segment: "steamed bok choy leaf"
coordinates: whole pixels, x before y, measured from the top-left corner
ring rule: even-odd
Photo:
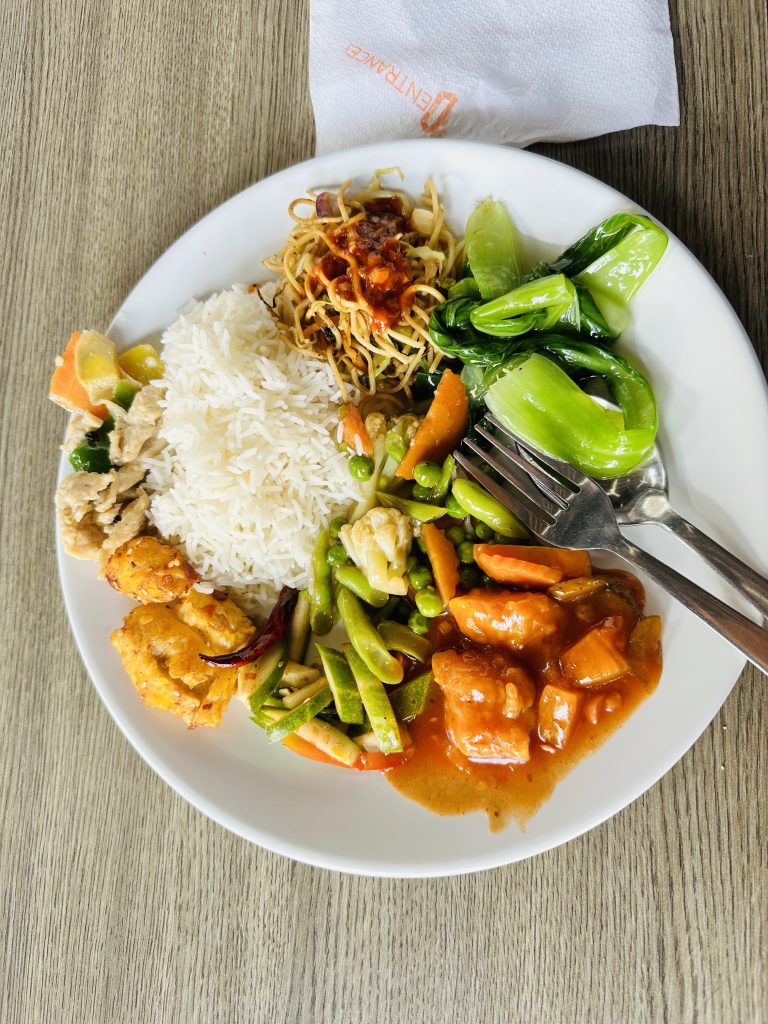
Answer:
[[[533,332],[550,330],[556,326],[576,328],[578,323],[578,300],[574,286],[564,275],[558,274],[525,283],[493,300],[476,306],[470,313],[470,321],[475,328],[483,333],[498,337],[516,337]]]
[[[514,227],[505,206],[488,198],[477,206],[468,219],[465,232],[465,245],[471,278],[465,278],[455,286],[457,295],[478,295],[485,300],[494,299],[516,288],[522,282]],[[476,289],[468,283],[471,279],[475,282]]]
[[[628,303],[656,266],[666,250],[668,238],[663,229],[649,218],[639,214],[623,213],[612,216],[595,226],[551,263],[539,262],[528,277],[534,279],[555,274],[564,274],[573,280],[579,294],[581,313],[580,333],[595,337],[615,338],[626,328],[629,318]]]
[[[623,358],[589,343],[553,337],[545,340],[540,350],[519,354],[511,360],[505,373],[490,386],[485,396],[486,404],[498,419],[531,445],[594,476],[603,478],[623,475],[637,466],[649,455],[654,443],[657,429],[656,403],[649,382]],[[579,387],[569,375],[591,374],[601,377],[621,412],[623,422],[617,422],[616,414],[600,405]]]

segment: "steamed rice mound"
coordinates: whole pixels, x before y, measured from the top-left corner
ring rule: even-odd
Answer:
[[[148,481],[152,494],[149,517],[161,535],[181,547],[207,584],[226,589],[249,612],[262,618],[270,609],[282,584],[304,589],[317,533],[333,516],[343,515],[360,496],[359,486],[348,471],[347,460],[335,441],[341,395],[328,365],[287,348],[277,335],[272,318],[259,296],[237,285],[192,306],[162,336],[166,386],[159,435],[168,445],[151,466]]]

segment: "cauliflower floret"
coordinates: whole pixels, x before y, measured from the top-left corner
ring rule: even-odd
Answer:
[[[387,421],[385,415],[379,412],[370,413],[365,417],[364,424],[367,432],[373,443],[380,437],[385,437],[387,430]]]
[[[348,554],[364,573],[371,586],[385,593],[401,596],[407,594],[407,585],[404,578],[405,568],[413,537],[409,517],[395,509],[377,507],[370,510],[356,522],[342,527],[338,536]]]

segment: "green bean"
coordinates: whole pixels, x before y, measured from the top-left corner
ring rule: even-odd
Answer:
[[[381,504],[385,507],[392,507],[420,523],[431,522],[440,518],[445,514],[445,510],[441,507],[404,498],[378,490],[377,496]]]
[[[433,618],[441,614],[444,609],[443,603],[436,591],[433,587],[426,587],[416,592],[416,605],[419,612],[426,618]]]
[[[413,477],[417,484],[425,488],[434,489],[440,481],[441,477],[441,467],[434,463],[426,460],[417,463],[413,470]]]
[[[403,668],[399,661],[391,655],[378,631],[366,614],[358,598],[343,586],[338,595],[339,611],[350,641],[354,648],[371,672],[385,683],[392,685],[402,682]]]
[[[433,647],[423,635],[419,635],[408,626],[392,621],[382,621],[379,626],[380,633],[388,649],[402,652],[420,662],[426,661],[431,655]]]
[[[336,580],[362,600],[373,607],[380,608],[386,604],[389,598],[387,594],[372,587],[363,572],[357,566],[344,566],[338,568],[336,572]]]
[[[309,589],[310,595],[310,620],[313,633],[320,636],[324,635],[329,632],[332,627],[334,618],[333,609],[333,599],[332,570],[327,558],[330,545],[330,538],[327,531],[321,531],[316,544],[312,561],[312,581]]]
[[[453,474],[455,469],[455,459],[449,454],[445,459],[442,466],[439,479],[433,488],[433,500],[440,501],[445,498],[449,491]]]
[[[456,479],[452,487],[452,493],[459,505],[476,518],[506,538],[524,538],[528,536],[528,532],[520,521],[503,505],[476,482],[466,479]]]

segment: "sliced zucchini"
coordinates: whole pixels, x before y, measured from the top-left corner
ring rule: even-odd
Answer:
[[[356,682],[361,699],[370,722],[371,729],[377,740],[379,749],[384,753],[391,753],[403,751],[397,720],[383,683],[369,670],[350,643],[342,647]]]
[[[360,756],[360,748],[355,742],[334,726],[320,719],[316,718],[295,730],[297,736],[316,747],[332,758],[350,767],[354,765]]]
[[[431,670],[427,670],[390,694],[391,705],[399,721],[409,721],[421,714],[427,706],[433,676]]]
[[[285,695],[282,700],[283,706],[289,709],[297,707],[306,700],[322,690],[328,684],[326,679],[320,677],[318,672],[318,678],[299,689]]]
[[[383,621],[378,624],[379,631],[388,649],[401,652],[415,659],[420,662],[424,662],[431,656],[433,648],[428,639],[413,632],[408,626],[392,621]]]
[[[287,660],[286,650],[287,644],[285,638],[281,638],[254,662],[240,667],[238,671],[238,696],[254,711],[260,709],[280,683]]]
[[[298,596],[291,620],[288,639],[288,658],[293,662],[302,662],[306,653],[310,635],[310,598],[307,590],[301,590]]]
[[[277,742],[307,723],[334,700],[330,687],[326,686],[311,698],[279,719],[272,722],[266,729],[267,738],[270,743]]]
[[[318,645],[317,650],[322,662],[330,688],[333,694],[334,701],[338,715],[341,721],[349,724],[362,723],[363,719],[363,706],[360,694],[353,675],[345,657],[338,651]]]
[[[302,665],[292,660],[287,660],[282,679],[282,685],[294,688],[302,687],[320,678],[321,673],[315,668]]]

